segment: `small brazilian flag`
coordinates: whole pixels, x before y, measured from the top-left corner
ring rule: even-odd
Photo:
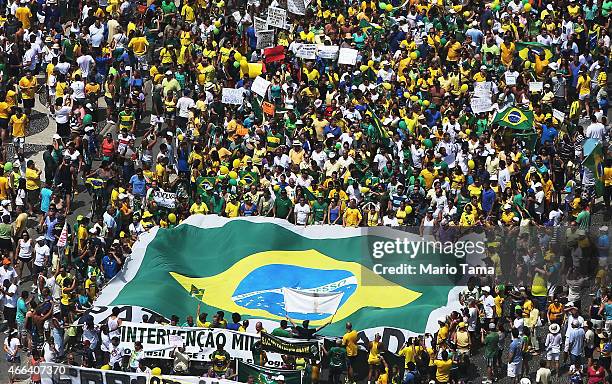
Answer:
[[[516,50],[518,54],[521,59],[530,61],[535,63],[535,56],[538,55],[539,56],[543,51],[545,54],[545,58],[548,60],[552,59],[554,55],[551,49],[546,45],[534,42],[520,42],[516,44]]]
[[[205,193],[206,190],[214,188],[214,187],[216,183],[216,178],[214,177],[205,177],[201,176],[196,179],[197,191],[197,193],[201,195],[201,194]]]
[[[241,171],[240,174],[240,179],[244,181],[245,185],[249,186],[257,183],[259,179],[259,175],[255,172]]]
[[[316,200],[317,198],[314,192],[310,189],[306,187],[302,187],[302,191],[304,196],[307,201],[312,202]]]
[[[388,131],[384,129],[382,122],[371,107],[372,106],[368,105],[365,114],[372,118],[372,124],[374,128],[374,133],[373,131],[374,138],[380,140],[384,139],[388,139],[389,137]]]
[[[520,109],[516,107],[512,107],[498,113],[493,120],[493,124],[497,124],[502,127],[506,127],[511,128],[515,130],[532,130],[533,128],[534,116],[532,111]]]

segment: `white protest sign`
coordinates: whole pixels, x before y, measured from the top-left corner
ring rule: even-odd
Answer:
[[[563,122],[565,118],[565,113],[556,109],[553,109],[552,112],[553,117],[561,122]]]
[[[317,47],[316,44],[301,44],[303,45],[299,46],[296,52],[296,57],[313,60],[316,58]]]
[[[153,191],[152,194],[153,201],[159,206],[172,209],[175,208],[176,202],[176,193],[167,192],[163,191]]]
[[[541,92],[543,89],[543,82],[529,82],[529,91],[534,93]]]
[[[470,103],[472,111],[476,114],[490,111],[492,108],[492,103],[490,99],[488,98],[472,98]]]
[[[516,85],[518,74],[515,72],[506,72],[505,75],[505,79],[506,85]]]
[[[339,51],[338,62],[339,64],[354,65],[356,64],[358,52],[356,49],[346,48],[340,48]]]
[[[492,89],[492,83],[490,82],[475,82],[474,85],[474,92],[473,96],[476,98],[489,98],[491,97]]]
[[[174,347],[178,347],[182,348],[184,345],[182,336],[178,335],[174,334],[176,335],[170,335],[169,338],[169,342],[170,346]]]
[[[330,59],[334,60],[338,58],[339,47],[337,46],[332,46],[318,45],[317,50],[317,56],[318,56],[323,59]]]
[[[241,89],[227,88],[222,88],[222,104],[242,105],[244,99],[243,90]]]
[[[284,29],[286,24],[287,13],[284,9],[275,7],[268,7],[268,13],[267,22],[269,26],[275,27],[279,28]]]
[[[257,7],[261,6],[260,5],[260,1],[258,0],[248,0],[247,3],[247,5],[255,5]]]
[[[256,34],[261,31],[269,30],[268,29],[268,27],[267,20],[259,17],[254,16],[254,27]]]
[[[251,91],[258,95],[262,97],[265,97],[269,86],[270,86],[271,82],[267,80],[260,76],[257,76],[254,80],[251,86]]]
[[[236,22],[236,23],[240,23],[240,22],[242,18],[240,11],[234,11],[236,12],[232,13],[232,16]]]
[[[251,349],[254,343],[260,339],[259,335],[216,328],[179,327],[166,325],[123,322],[120,328],[120,346],[132,350],[136,341],[141,341],[146,357],[152,358],[170,358],[169,354],[173,349],[171,342],[171,336],[176,344],[180,337],[186,352],[194,361],[210,361],[210,354],[216,350],[218,345],[222,345],[232,358],[252,363],[253,357]],[[279,353],[267,353],[269,364],[273,366],[275,362],[283,362]]]
[[[257,38],[256,49],[262,49],[272,47],[274,44],[274,30],[264,30],[266,31],[261,31],[257,32],[256,36]]]
[[[287,0],[287,10],[291,13],[298,15],[305,15],[306,11],[306,6],[304,0]]]

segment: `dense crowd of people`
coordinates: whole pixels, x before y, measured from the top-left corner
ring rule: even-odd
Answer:
[[[83,351],[83,365],[108,366],[118,322],[115,316],[100,328],[90,321],[83,327],[70,326],[90,307],[101,287],[119,271],[139,235],[154,227],[172,228],[192,214],[276,217],[300,226],[319,225],[412,227],[421,235],[449,238],[466,229],[490,233],[486,262],[495,267],[495,274],[472,284],[461,300],[466,309],[442,319],[436,337],[414,338],[399,353],[407,362],[400,370],[379,355],[380,339],[369,342],[370,380],[410,383],[434,378],[440,384],[468,377],[469,357],[479,345],[485,352],[489,381],[502,377],[502,362],[508,362],[506,374],[517,381],[528,373],[530,356],[542,357],[537,382],[547,384],[552,373],[560,373],[559,356],[569,356],[571,382],[601,383],[610,371],[612,300],[608,295],[608,227],[590,228],[594,213],[609,221],[612,180],[607,84],[610,67],[611,0],[410,1],[303,1],[304,15],[289,13],[284,28],[265,26],[274,33],[273,41],[262,46],[256,24],[267,17],[269,6],[302,12],[284,1],[210,2],[203,0],[93,1],[17,0],[0,3],[0,138],[2,142],[0,177],[0,237],[3,316],[9,330],[3,346],[10,363],[18,363],[23,350],[34,365],[41,361],[72,361],[72,349]],[[38,165],[27,150],[32,115],[46,113],[57,128]],[[328,351],[332,372],[343,371],[356,353],[354,330],[348,339]],[[321,52],[332,52],[338,46],[338,55],[357,52],[353,66]],[[251,90],[258,77],[270,82],[263,93]],[[317,44],[315,59],[305,59],[301,48]],[[239,91],[238,104],[223,97],[227,88]],[[88,214],[73,214],[78,200],[86,200]],[[129,362],[130,369],[145,369],[139,354]],[[548,336],[536,334],[548,325]]]

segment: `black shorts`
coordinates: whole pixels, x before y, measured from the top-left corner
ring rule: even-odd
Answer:
[[[13,244],[11,239],[0,239],[0,250],[4,250],[11,251],[13,248]]]
[[[28,108],[30,109],[34,107],[34,99],[25,99],[24,97],[23,102],[23,104],[24,108]]]
[[[60,137],[65,138],[70,136],[70,126],[69,122],[65,122],[67,123],[58,123],[57,126],[57,130],[56,132]]]
[[[31,190],[27,190],[27,199],[29,203],[35,206],[39,201],[40,199],[40,190],[38,187],[37,189]]]
[[[347,366],[350,367],[355,367],[357,364],[357,356],[347,356]]]
[[[0,129],[8,129],[8,124],[9,120],[5,118],[0,118]]]
[[[30,263],[28,262],[32,261],[33,257],[26,258],[20,257],[18,257],[19,261],[21,261],[23,263]]]

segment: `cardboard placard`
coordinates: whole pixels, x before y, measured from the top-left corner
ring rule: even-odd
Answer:
[[[267,30],[263,31],[259,31],[256,35],[257,39],[256,45],[256,49],[263,49],[268,48],[274,45],[274,30]]]
[[[338,58],[339,50],[339,46],[331,46],[319,45],[317,48],[317,56],[323,59],[328,59],[335,60]]]
[[[312,60],[316,59],[317,45],[315,44],[301,44],[298,48],[295,55],[300,58]]]
[[[255,32],[256,34],[260,32],[260,31],[264,31],[268,30],[268,27],[267,20],[259,17],[254,16],[254,26]]]
[[[291,13],[298,15],[305,15],[306,11],[306,5],[304,1],[305,0],[287,0],[287,10]]]
[[[287,15],[287,11],[281,8],[275,7],[268,7],[268,11],[267,24],[270,26],[279,28],[284,29],[286,24]]]
[[[222,103],[225,104],[238,105],[242,105],[244,100],[243,89],[223,88],[222,91]]]
[[[518,75],[517,73],[506,72],[505,75],[505,79],[506,85],[516,85],[517,81]]]
[[[491,111],[492,107],[492,104],[491,99],[485,98],[472,98],[470,103],[471,107],[473,113],[477,114],[479,113]]]
[[[556,109],[553,108],[552,113],[553,117],[561,122],[564,122],[565,117],[565,113]]]
[[[262,107],[263,113],[264,113],[271,116],[274,116],[275,112],[275,105],[269,102],[264,102],[262,103]]]
[[[256,94],[262,97],[265,97],[269,86],[270,86],[271,82],[267,80],[260,76],[257,76],[254,80],[251,86],[251,91]]]
[[[543,82],[529,82],[529,91],[533,93],[542,92],[543,88]]]
[[[339,51],[338,62],[339,64],[354,65],[356,64],[358,54],[358,50],[349,48],[340,48]]]

